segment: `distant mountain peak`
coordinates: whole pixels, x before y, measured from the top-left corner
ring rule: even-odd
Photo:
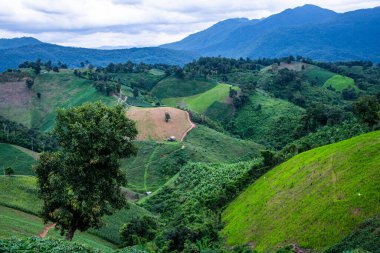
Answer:
[[[0,49],[4,49],[15,48],[24,46],[28,46],[40,44],[44,43],[35,38],[31,37],[18,37],[16,38],[6,38],[0,39]]]

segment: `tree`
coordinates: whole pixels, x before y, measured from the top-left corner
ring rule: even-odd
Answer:
[[[170,114],[167,112],[165,112],[165,122],[169,122],[169,121],[171,118]]]
[[[96,228],[101,227],[102,215],[110,215],[116,209],[120,209],[126,205],[126,199],[120,189],[126,182],[125,174],[119,168],[119,159],[123,157],[129,157],[136,154],[136,148],[132,142],[137,134],[134,122],[125,117],[125,113],[121,106],[109,107],[100,102],[95,103],[88,103],[75,108],[58,110],[56,125],[53,131],[60,147],[59,151],[42,153],[38,162],[34,168],[38,181],[38,195],[43,201],[43,206],[41,214],[45,222],[50,221],[54,222],[62,235],[66,233],[66,239],[71,241],[76,230],[84,231],[91,227]]]
[[[34,80],[30,79],[27,79],[25,85],[26,83],[27,88],[31,89],[34,83]]]
[[[39,91],[37,94],[37,98],[40,99],[41,99],[41,93]]]
[[[136,217],[132,219],[129,223],[125,224],[121,227],[120,232],[122,238],[125,246],[131,246],[145,243],[154,239],[158,225],[156,221],[153,217],[147,216],[141,217]]]
[[[4,169],[4,171],[5,175],[10,176],[14,174],[15,173],[13,168],[12,167],[8,167]]]
[[[139,96],[139,92],[137,88],[134,88],[133,91],[133,95],[134,97],[138,97]]]
[[[353,110],[355,115],[362,121],[366,123],[371,127],[372,127],[377,123],[380,121],[380,104],[377,100],[375,96],[361,96],[353,105]]]

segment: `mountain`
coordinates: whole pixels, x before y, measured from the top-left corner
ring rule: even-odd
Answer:
[[[209,39],[215,29],[210,28],[175,43],[165,45],[161,47],[182,50],[187,46],[187,42],[191,41],[192,45],[189,49],[205,56],[214,56],[221,55],[227,57],[248,57],[252,58],[265,57],[279,57],[291,55],[300,55],[317,60],[329,61],[346,60],[365,60],[380,61],[380,44],[378,40],[380,33],[380,7],[354,11],[341,14],[312,5],[306,5],[293,9],[289,9],[261,20],[252,22],[248,20],[242,25],[228,26],[225,38],[218,37],[215,41]],[[218,31],[223,31],[223,25],[230,22],[223,21],[213,26],[219,27]]]
[[[160,47],[180,50],[183,48],[187,48],[187,50],[198,50],[211,45],[219,43],[227,39],[230,34],[237,29],[248,25],[257,23],[260,20],[251,20],[244,18],[237,18],[233,19],[228,19],[220,22],[203,31],[193,34],[178,42],[171,43],[163,45]]]
[[[36,45],[44,43],[32,37],[20,37],[22,38],[4,39],[0,39],[0,49],[4,49],[15,48],[25,46]]]
[[[0,41],[0,46],[4,47],[0,51],[0,71],[10,68],[17,68],[19,64],[25,61],[34,61],[39,58],[43,61],[49,61],[56,62],[60,61],[67,64],[70,67],[77,67],[82,62],[87,60],[92,64],[96,66],[105,66],[111,62],[115,63],[126,62],[130,60],[137,63],[141,62],[148,63],[158,63],[178,65],[182,65],[195,59],[198,58],[198,53],[153,47],[109,50],[92,49],[72,47],[66,47],[48,43],[44,43],[32,38],[15,38],[17,39],[4,40]]]
[[[269,251],[278,246],[294,243],[304,248],[311,248],[318,251],[336,244],[345,237],[363,221],[377,215],[380,210],[379,200],[380,160],[380,130],[362,135],[337,143],[325,146],[302,153],[269,171],[243,191],[222,213],[222,220],[225,225],[223,232],[229,245],[242,245],[248,243],[254,245],[256,250],[260,252]]]

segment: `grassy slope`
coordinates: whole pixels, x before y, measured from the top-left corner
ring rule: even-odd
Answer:
[[[259,151],[262,146],[250,141],[246,141],[234,138],[198,124],[197,127],[190,131],[183,143],[176,142],[174,143],[160,143],[148,141],[137,143],[139,148],[138,156],[122,160],[121,166],[126,172],[128,180],[128,188],[138,192],[155,191],[169,180],[170,176],[163,174],[162,169],[169,164],[170,165],[176,159],[178,155],[182,155],[186,161],[201,162],[220,162],[231,163],[241,161],[245,161],[259,155]],[[226,147],[228,147],[229,152],[226,152]]]
[[[34,84],[31,90],[25,89],[25,82],[17,83],[17,89],[3,93],[3,96],[14,97],[9,102],[9,107],[0,107],[0,114],[10,119],[29,127],[37,127],[44,131],[48,131],[52,129],[56,114],[56,108],[76,106],[86,102],[90,102],[100,100],[108,104],[113,103],[115,100],[111,97],[107,97],[93,88],[90,81],[73,76],[73,70],[61,70],[59,73],[51,72],[42,73],[36,77]],[[37,93],[41,93],[41,98],[37,99]],[[6,84],[2,83],[0,88],[4,88]],[[2,93],[0,99],[2,99]]]
[[[152,93],[157,97],[161,99],[163,98],[178,97],[182,97],[189,96],[201,93],[206,91],[216,86],[216,82],[211,81],[197,80],[183,80],[173,77],[168,77],[159,82],[152,90]]]
[[[38,217],[34,215],[30,214],[0,205],[0,238],[8,238],[13,237],[24,238],[32,236],[36,236],[43,231],[44,227],[42,220]],[[75,235],[73,241],[87,245],[102,250],[102,252],[112,252],[112,248],[116,248],[114,245],[100,238],[93,235],[87,233],[83,233],[78,231]],[[51,229],[48,234],[48,237],[53,238],[62,238],[57,230]]]
[[[12,167],[14,170],[16,175],[29,175],[33,174],[32,170],[32,166],[35,162],[35,156],[34,152],[26,149],[19,148],[10,144],[0,143],[0,174],[4,174],[3,169],[7,167]]]
[[[187,97],[181,97],[167,98],[162,100],[164,104],[171,106],[180,106],[191,110],[200,113],[204,113],[210,106],[216,102],[225,102],[229,96],[230,85],[224,84],[218,84],[217,86],[200,94],[195,95]],[[235,87],[233,88],[236,90],[239,88]]]
[[[253,242],[259,250],[269,249],[279,245],[294,242],[298,243],[301,247],[320,249],[333,245],[349,234],[360,222],[380,212],[380,188],[378,183],[380,179],[380,131],[377,131],[334,144],[311,150],[296,156],[267,173],[254,183],[227,207],[223,213],[222,218],[226,225],[223,232],[227,237],[228,244],[238,244]]]
[[[353,79],[351,78],[339,75],[335,75],[329,79],[324,83],[323,87],[326,88],[331,86],[333,88],[337,91],[341,92],[343,90],[347,88],[352,88],[356,90],[358,90]]]
[[[305,64],[306,68],[305,67],[304,75],[309,82],[313,81],[314,80],[320,86],[321,86],[329,79],[335,75],[335,73],[329,71],[319,67],[313,65],[307,64]]]
[[[16,176],[10,177],[4,176],[0,176],[0,206],[5,206],[25,212],[36,216],[40,210],[43,202],[37,197],[36,178],[32,176]],[[78,241],[91,245],[92,240],[104,241],[105,240],[116,243],[120,243],[119,232],[120,225],[130,221],[132,217],[139,215],[150,215],[148,211],[131,203],[129,209],[125,209],[115,212],[113,215],[104,217],[105,226],[98,230],[90,230],[91,233],[80,233],[83,235],[78,237]],[[0,226],[0,235],[7,233],[2,226]],[[41,219],[36,226],[43,226]],[[21,229],[28,231],[26,227]],[[15,229],[18,225],[14,224]],[[39,219],[37,216],[34,220]],[[35,234],[27,234],[31,236]],[[97,237],[91,234],[97,235]],[[75,237],[77,237],[76,233]]]
[[[285,100],[274,98],[259,90],[250,97],[250,101],[242,108],[238,112],[235,117],[235,131],[243,137],[252,139],[252,140],[266,144],[279,143],[285,144],[290,140],[285,140],[281,139],[281,136],[289,136],[295,129],[296,125],[291,122],[299,123],[301,116],[304,111],[305,110]],[[260,104],[261,109],[257,109]]]
[[[56,109],[61,108],[65,108],[80,105],[86,102],[92,102],[100,100],[108,104],[114,103],[114,99],[111,97],[107,97],[101,93],[96,91],[91,85],[91,81],[79,78],[73,75],[71,70],[62,70],[58,73],[46,73],[39,75],[35,80],[33,88],[34,93],[41,92],[41,99],[34,98],[34,109],[32,112],[32,126],[36,127],[40,127],[43,131],[47,131],[51,130],[54,124],[56,113]]]

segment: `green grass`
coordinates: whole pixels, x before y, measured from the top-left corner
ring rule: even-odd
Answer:
[[[296,242],[300,247],[321,250],[337,243],[350,233],[360,222],[375,215],[380,212],[380,151],[380,131],[358,136],[348,140],[311,150],[298,155],[268,172],[249,187],[225,209],[222,215],[222,219],[225,224],[223,231],[229,245],[235,245],[253,242],[257,250],[261,251],[273,249],[274,247]]]
[[[14,237],[20,238],[24,238],[32,236],[38,236],[39,233],[43,231],[45,225],[43,223],[42,219],[34,215],[30,214],[0,205],[0,238],[4,239]],[[111,252],[115,245],[108,242],[88,233],[83,233],[78,231],[75,235],[73,241],[93,247],[101,250],[104,252]],[[57,230],[51,229],[48,233],[47,237],[54,238],[62,238]]]
[[[187,97],[179,97],[167,98],[162,100],[163,103],[169,106],[179,106],[199,113],[203,113],[211,106],[216,102],[226,102],[229,96],[230,85],[224,84],[218,84],[217,86],[200,94],[195,95]],[[233,89],[238,90],[238,87],[234,86]]]
[[[0,205],[9,207],[13,210],[17,210],[34,215],[38,220],[37,216],[42,206],[42,201],[37,197],[36,178],[32,176],[15,176],[11,177],[5,176],[0,176]],[[101,241],[106,240],[116,244],[120,243],[119,232],[120,225],[130,221],[134,217],[140,215],[150,215],[150,213],[144,209],[139,207],[132,203],[129,204],[130,208],[120,210],[115,212],[113,215],[104,217],[104,227],[97,230],[92,229],[88,231],[91,233],[85,233],[87,237],[80,236],[81,233],[76,234],[74,238],[78,237],[78,241],[83,243],[87,242],[90,246],[92,240],[97,238]],[[1,226],[0,227],[0,234],[5,233]],[[34,234],[29,234],[30,236]]]
[[[100,100],[107,104],[112,104],[116,102],[114,98],[105,96],[104,94],[97,91],[92,86],[92,82],[88,80],[79,78],[73,75],[72,71],[68,70],[66,71],[62,71],[58,73],[47,73],[39,75],[35,80],[35,83],[32,88],[35,93],[41,93],[41,99],[34,97],[33,99],[34,107],[32,111],[32,126],[37,127],[44,131],[51,131],[55,123],[56,111],[59,108],[67,108],[80,105],[86,102],[94,102]]]
[[[165,72],[161,70],[157,69],[151,69],[150,68],[149,73],[156,76],[161,76],[165,74]]]
[[[358,91],[358,89],[355,84],[354,80],[351,78],[339,75],[335,75],[329,79],[324,83],[323,87],[326,88],[331,87],[336,91],[340,92],[345,89],[348,88],[352,88]]]
[[[11,167],[14,169],[16,175],[33,175],[32,166],[35,162],[35,158],[31,155],[33,154],[23,152],[23,151],[15,146],[9,144],[1,143],[0,144],[0,174],[3,175],[4,173],[4,168]]]
[[[217,83],[213,81],[197,80],[183,80],[173,77],[168,77],[159,82],[152,90],[153,95],[161,99],[165,98],[178,97],[184,97],[202,93],[210,89],[211,89],[217,85]]]
[[[244,138],[248,138],[265,145],[271,146],[276,148],[280,148],[286,144],[293,140],[292,134],[293,135],[305,110],[287,101],[272,97],[261,91],[257,90],[250,98],[250,101],[238,111],[234,119],[234,125],[232,131]]]
[[[329,79],[335,75],[335,73],[329,71],[319,67],[313,65],[307,64],[305,64],[306,67],[304,72],[303,73],[306,78],[309,82],[315,81],[319,86],[321,86]]]
[[[216,131],[201,125],[197,125],[197,127],[190,131],[183,143],[177,142],[172,143],[166,142],[159,143],[151,141],[137,142],[139,150],[137,156],[122,160],[121,167],[126,173],[128,181],[128,189],[142,193],[148,191],[154,191],[158,189],[174,176],[180,168],[182,163],[190,161],[195,162],[217,162],[232,163],[240,161],[246,161],[259,155],[259,150],[264,147],[251,141],[241,140]],[[228,152],[225,151],[228,146]]]

